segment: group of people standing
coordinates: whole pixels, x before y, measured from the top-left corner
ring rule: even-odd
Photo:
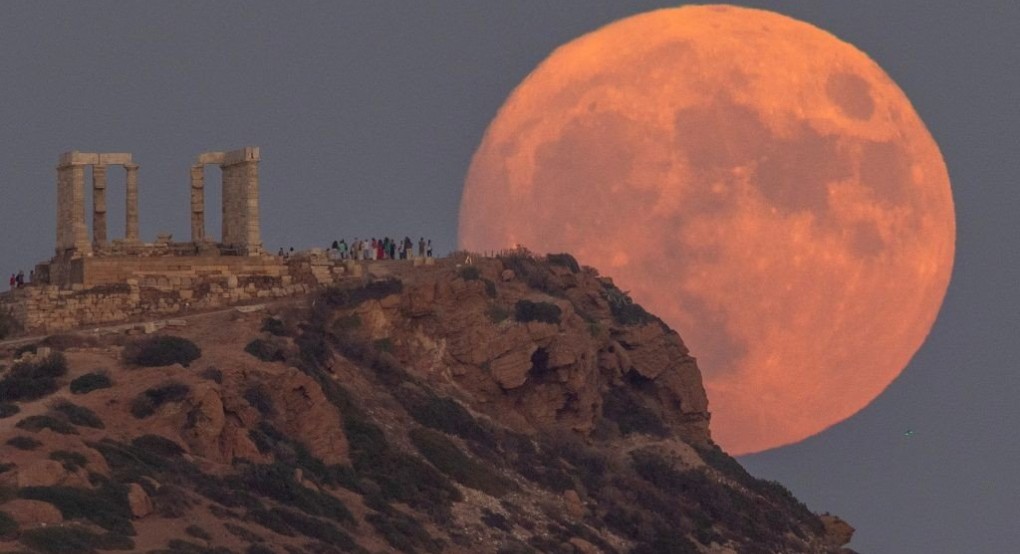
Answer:
[[[11,274],[9,282],[11,289],[20,288],[26,285],[25,275],[23,270],[16,273],[18,274]]]
[[[433,254],[432,241],[420,237],[417,243],[417,254],[414,241],[410,237],[406,237],[402,240],[395,240],[388,237],[380,239],[362,239],[356,238],[348,244],[345,239],[334,240],[330,249],[331,254],[342,260],[404,260],[418,258],[431,258]]]

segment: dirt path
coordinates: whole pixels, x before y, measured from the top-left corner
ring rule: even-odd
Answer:
[[[307,300],[308,295],[302,295],[263,303],[251,304],[239,304],[216,310],[190,313],[129,322],[123,322],[106,325],[84,327],[58,332],[62,334],[82,335],[87,334],[97,334],[102,331],[121,332],[150,323],[161,324],[173,320],[190,320],[215,316],[234,311],[261,311],[275,306],[296,304]],[[0,341],[0,350],[39,341],[56,333],[47,333],[21,337]]]

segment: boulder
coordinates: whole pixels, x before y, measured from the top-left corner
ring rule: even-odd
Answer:
[[[44,525],[50,525],[60,523],[64,520],[61,513],[54,505],[43,501],[23,499],[16,499],[3,504],[0,509],[16,521],[21,529],[26,529]]]
[[[508,390],[520,387],[527,381],[528,373],[532,366],[531,358],[538,347],[532,344],[511,351],[490,362],[491,375],[502,388]]]
[[[138,483],[131,483],[128,488],[127,498],[133,517],[138,518],[143,518],[152,513],[153,509],[152,500],[144,489]]]

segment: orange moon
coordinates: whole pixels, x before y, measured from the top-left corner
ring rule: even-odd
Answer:
[[[851,416],[877,397],[903,370],[932,327],[948,286],[954,257],[955,221],[949,178],[939,148],[905,95],[883,70],[862,51],[809,24],[767,11],[721,6],[699,6],[655,11],[620,20],[559,47],[515,89],[490,125],[467,173],[460,211],[459,243],[466,250],[483,251],[521,244],[537,252],[572,252],[582,263],[594,266],[678,331],[699,361],[710,403],[714,439],[733,454],[745,454],[797,442]]]

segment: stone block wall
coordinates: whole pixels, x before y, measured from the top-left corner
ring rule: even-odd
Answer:
[[[29,333],[50,333],[78,328],[152,319],[306,294],[317,289],[361,274],[360,267],[349,267],[318,253],[295,255],[286,260],[271,256],[249,257],[186,257],[170,256],[150,259],[133,257],[80,259],[89,285],[75,285],[69,288],[46,285],[32,285],[0,295],[0,310],[9,310]]]

